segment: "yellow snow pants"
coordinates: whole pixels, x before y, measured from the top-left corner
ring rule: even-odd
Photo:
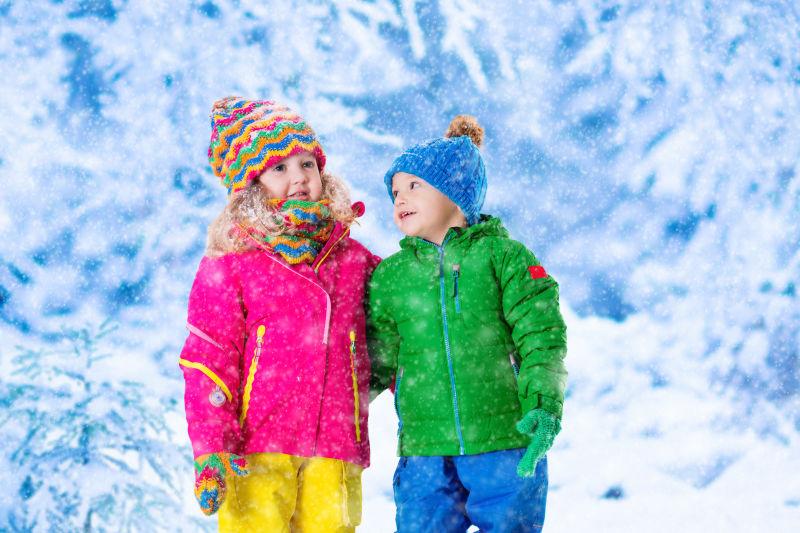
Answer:
[[[239,532],[253,532],[352,533],[360,523],[362,495],[361,484],[362,467],[341,460],[319,457],[306,458],[276,453],[257,453],[246,456],[249,472],[248,476],[229,480],[225,499],[219,510],[219,529],[220,533]]]

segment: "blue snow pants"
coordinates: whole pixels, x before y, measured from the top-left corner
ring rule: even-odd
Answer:
[[[521,478],[516,475],[516,468],[526,449],[521,448],[461,456],[422,456],[400,457],[394,476],[394,497],[397,509],[396,524],[398,533],[436,532],[441,533],[463,533],[472,525],[479,527],[480,532],[516,533],[541,531],[544,522],[548,484],[547,463],[546,456],[538,462],[534,477]]]

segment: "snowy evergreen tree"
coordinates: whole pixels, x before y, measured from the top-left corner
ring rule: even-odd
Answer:
[[[150,531],[158,524],[174,524],[183,511],[179,497],[179,473],[191,472],[189,457],[180,453],[182,448],[170,442],[172,436],[163,414],[175,408],[175,402],[160,402],[143,384],[106,376],[103,362],[126,366],[125,355],[114,351],[109,340],[113,329],[106,323],[95,330],[68,331],[42,348],[21,348],[10,363],[11,372],[0,380],[0,440],[3,444],[1,483],[4,489],[0,507],[0,531]]]

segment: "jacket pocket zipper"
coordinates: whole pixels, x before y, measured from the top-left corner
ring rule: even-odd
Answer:
[[[354,420],[355,426],[356,442],[361,442],[360,425],[360,405],[358,383],[356,369],[356,332],[352,329],[349,334],[350,342],[350,360],[351,372],[354,396]]]
[[[458,288],[458,284],[460,273],[460,265],[455,263],[452,267],[454,282],[454,296],[456,313],[460,313],[461,311],[460,301]]]
[[[396,414],[398,418],[398,437],[401,434],[403,426],[402,418],[400,413],[399,404],[399,397],[401,384],[403,376],[404,368],[400,367],[397,374],[395,386],[394,403]]]
[[[516,379],[519,375],[519,366],[516,361],[515,355],[514,351],[509,353],[509,359]]]
[[[245,387],[243,393],[242,406],[239,423],[243,428],[249,405],[251,391],[257,369],[258,361],[260,357],[265,333],[265,327],[263,324],[258,326],[257,331],[257,343],[251,363]]]

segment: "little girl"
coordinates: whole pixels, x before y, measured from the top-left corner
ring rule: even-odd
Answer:
[[[211,515],[219,509],[219,531],[354,531],[361,515],[361,472],[369,463],[367,418],[370,365],[366,352],[363,301],[366,283],[379,259],[349,236],[349,225],[365,211],[362,203],[350,204],[345,184],[324,170],[326,157],[311,127],[287,107],[268,101],[251,101],[232,96],[215,102],[211,115],[212,132],[209,153],[210,166],[229,191],[229,203],[209,228],[207,254],[201,261],[189,298],[187,338],[179,360],[185,379],[185,409],[195,460],[197,498],[204,513]]]

